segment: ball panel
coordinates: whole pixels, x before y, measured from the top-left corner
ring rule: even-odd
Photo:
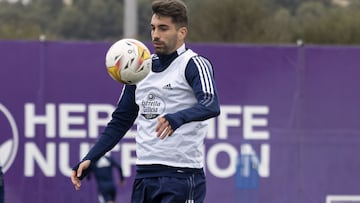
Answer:
[[[120,75],[121,71],[119,70],[119,66],[116,66],[115,64],[115,66],[107,68],[108,73],[111,77],[113,79],[121,83],[125,83],[124,82],[121,78],[121,73]]]
[[[106,57],[106,66],[108,70],[109,75],[115,80],[121,83],[128,84],[135,84],[145,78],[150,71],[152,62],[151,58],[151,54],[148,48],[141,42],[137,40],[133,39],[123,39],[116,42],[111,46],[107,52]]]

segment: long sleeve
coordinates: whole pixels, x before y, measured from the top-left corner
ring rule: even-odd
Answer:
[[[216,87],[214,78],[213,69],[211,64],[208,60],[203,57],[199,56],[194,56],[189,62],[186,68],[185,76],[188,82],[192,88],[197,99],[197,104],[190,108],[179,111],[175,113],[165,115],[165,117],[169,122],[171,126],[174,130],[186,123],[193,121],[202,121],[216,116],[220,114],[220,109]]]
[[[132,126],[137,116],[138,112],[138,107],[135,102],[135,86],[126,85],[124,88],[119,100],[117,107],[113,113],[111,121],[107,125],[99,139],[89,152],[85,157],[84,160],[96,161],[108,151],[112,149],[120,140]]]
[[[138,107],[135,101],[135,92],[136,86],[125,85],[116,108],[112,114],[112,118],[95,144],[83,159],[83,160],[91,160],[91,163],[94,163],[107,152],[111,150],[121,139],[132,126],[137,116],[138,112]],[[77,169],[80,163],[72,169]]]

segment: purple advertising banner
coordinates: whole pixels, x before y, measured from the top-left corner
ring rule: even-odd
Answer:
[[[360,47],[332,46],[271,46],[228,44],[188,44],[189,47],[212,61],[221,104],[221,115],[215,119],[209,120],[209,130],[204,147],[205,156],[204,160],[207,179],[207,192],[206,203],[347,203],[360,202],[360,158],[360,107]],[[0,41],[0,160],[4,173],[6,203],[19,203],[28,202],[47,203],[98,202],[95,179],[83,179],[81,191],[75,191],[69,178],[72,166],[80,160],[96,140],[109,120],[122,90],[122,85],[111,79],[105,69],[105,54],[111,43],[98,42]],[[110,153],[122,164],[126,182],[124,186],[118,186],[116,203],[129,202],[134,174],[135,155],[134,127]]]

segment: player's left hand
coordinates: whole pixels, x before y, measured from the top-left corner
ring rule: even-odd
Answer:
[[[159,117],[158,120],[158,124],[156,128],[157,137],[160,137],[158,138],[163,139],[167,137],[167,136],[171,136],[171,135],[173,132],[172,128],[167,120],[163,117]]]

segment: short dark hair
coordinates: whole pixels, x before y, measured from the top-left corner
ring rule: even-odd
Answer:
[[[178,26],[176,27],[187,27],[188,24],[187,7],[183,1],[179,0],[154,0],[152,4],[152,8],[153,14],[155,14],[161,16],[170,17],[172,18],[172,22]]]

